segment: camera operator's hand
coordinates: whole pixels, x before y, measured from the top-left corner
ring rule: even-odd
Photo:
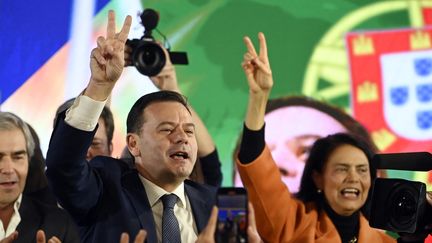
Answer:
[[[107,34],[105,38],[101,36],[97,39],[97,47],[92,50],[90,63],[91,73],[91,79],[84,94],[95,100],[102,101],[107,99],[111,92],[116,82],[119,78],[123,70],[124,64],[124,52],[125,44],[130,28],[132,20],[130,16],[127,16],[120,32],[116,34],[115,19],[115,15],[114,11],[110,10],[108,16]]]
[[[171,61],[167,50],[159,43],[158,43],[161,47],[164,52],[166,58],[166,62],[164,67],[163,68],[160,73],[155,76],[149,77],[155,86],[161,90],[165,90],[174,91],[180,93],[181,93],[178,84],[175,68]]]
[[[432,191],[428,191],[427,193],[426,191],[426,199],[429,205],[432,207]]]

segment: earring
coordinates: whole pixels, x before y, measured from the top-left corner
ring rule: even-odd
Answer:
[[[320,194],[322,193],[322,190],[321,189],[317,189],[317,193]]]

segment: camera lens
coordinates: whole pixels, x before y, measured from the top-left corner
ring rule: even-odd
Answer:
[[[407,186],[401,185],[400,187],[395,189],[390,195],[389,199],[390,207],[390,223],[396,228],[403,228],[414,223],[416,219],[417,206],[418,202],[417,198],[418,193],[415,188]]]
[[[416,201],[410,192],[406,191],[398,194],[394,199],[395,201],[393,207],[392,205],[393,213],[393,214],[396,218],[402,220],[400,221],[405,221],[411,217],[416,211]]]
[[[152,76],[156,75],[161,71],[165,64],[166,60],[164,52],[160,46],[154,42],[144,41],[139,44],[134,50],[132,55],[132,59],[135,66],[139,72],[147,76]]]

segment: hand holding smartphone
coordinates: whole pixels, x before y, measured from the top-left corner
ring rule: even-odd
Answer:
[[[217,198],[217,205],[219,209],[217,227],[216,225],[215,241],[218,243],[243,243],[247,242],[248,214],[248,203],[246,190],[244,188],[228,187],[223,187],[218,189]]]

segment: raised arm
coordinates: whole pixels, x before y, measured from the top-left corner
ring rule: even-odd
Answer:
[[[251,130],[260,130],[264,124],[265,109],[271,89],[273,85],[273,79],[267,52],[267,47],[264,34],[260,32],[258,35],[260,46],[259,55],[256,51],[249,37],[244,37],[244,42],[247,48],[247,51],[244,55],[242,65],[244,71],[249,85],[249,100],[245,120],[245,126]]]
[[[248,192],[249,201],[253,204],[256,214],[258,231],[265,242],[286,242],[281,237],[285,229],[292,231],[294,227],[286,227],[286,219],[290,216],[293,222],[296,217],[294,217],[296,208],[288,205],[295,205],[287,188],[281,180],[281,176],[277,167],[271,156],[269,149],[265,147],[264,132],[264,118],[266,105],[273,83],[272,73],[268,59],[266,41],[263,33],[259,33],[258,37],[260,45],[259,54],[255,49],[249,37],[245,37],[244,40],[247,50],[243,58],[242,66],[246,76],[249,88],[249,100],[245,120],[245,125],[241,142],[237,163],[238,168],[242,181]]]
[[[238,157],[241,163],[249,163],[255,160],[262,152],[265,146],[264,135],[264,118],[266,106],[271,89],[273,85],[273,81],[272,74],[268,58],[266,41],[263,33],[259,33],[258,36],[260,44],[259,54],[257,53],[253,44],[249,37],[244,37],[244,42],[246,46],[247,50],[243,58],[242,66],[246,76],[249,88],[249,98],[244,125],[245,125]]]
[[[87,212],[96,205],[103,190],[103,186],[96,171],[90,167],[86,159],[86,154],[93,138],[97,123],[105,103],[122,72],[124,63],[124,47],[131,24],[131,17],[127,16],[120,32],[116,33],[114,12],[110,11],[108,15],[108,24],[106,37],[99,37],[97,41],[97,47],[92,50],[90,61],[91,75],[89,83],[83,95],[79,96],[67,113],[65,119],[58,119],[53,132],[47,154],[46,162],[47,166],[46,174],[50,184],[60,203],[76,218],[87,217]]]

